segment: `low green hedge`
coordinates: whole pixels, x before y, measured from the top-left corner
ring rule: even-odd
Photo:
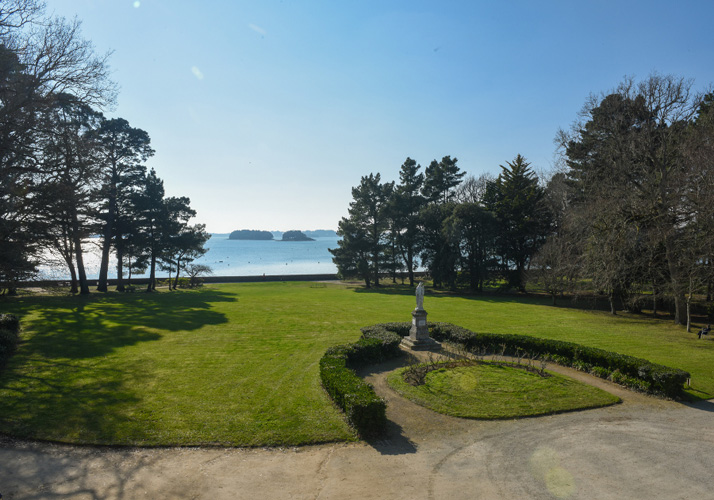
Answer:
[[[682,397],[684,384],[691,377],[688,372],[653,363],[647,360],[569,342],[511,334],[476,333],[461,327],[446,323],[430,323],[428,325],[432,338],[461,345],[468,351],[474,353],[501,353],[512,356],[527,353],[533,356],[547,356],[556,363],[576,368],[640,391],[676,399]],[[404,336],[409,333],[410,323],[384,323],[369,328],[387,330]]]
[[[19,320],[15,315],[9,314],[0,314],[0,367],[4,365],[7,360],[16,350],[19,339],[19,331],[20,329]]]
[[[400,355],[399,344],[401,340],[400,336],[383,328],[369,327],[363,330],[363,336],[356,343],[335,346],[328,349],[319,362],[321,381],[328,394],[345,413],[350,424],[365,438],[382,434],[386,428],[386,402],[378,397],[371,386],[355,374],[353,369],[362,366],[381,362]]]

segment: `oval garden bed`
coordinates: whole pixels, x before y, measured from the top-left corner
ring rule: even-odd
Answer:
[[[395,370],[387,377],[388,384],[399,393],[414,402],[437,412],[457,417],[479,419],[504,419],[535,416],[607,406],[620,402],[619,398],[603,390],[548,371],[542,372],[515,365],[485,362],[474,362],[466,364],[460,363],[435,367],[425,375],[422,385],[413,385],[406,381],[404,374],[410,367]]]

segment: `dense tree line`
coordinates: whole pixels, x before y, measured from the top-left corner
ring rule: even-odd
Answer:
[[[407,158],[401,167],[398,182],[382,182],[380,173],[362,177],[360,184],[353,189],[348,215],[339,222],[339,247],[331,250],[340,275],[358,277],[365,281],[366,286],[378,285],[381,273],[394,275],[403,270],[408,276],[410,285],[414,285],[414,270],[420,266],[427,270],[436,287],[456,288],[461,281],[474,290],[482,290],[486,282],[504,279],[512,287],[523,290],[531,260],[552,229],[552,217],[547,202],[544,188],[524,157],[517,155],[515,159],[502,167],[498,177],[467,177],[457,164],[458,160],[449,156],[431,162],[424,172],[414,159]]]
[[[120,118],[107,119],[100,111],[112,105],[116,97],[116,86],[109,78],[108,55],[98,56],[90,43],[81,37],[79,22],[44,16],[44,5],[35,0],[10,0],[0,3],[0,288],[12,294],[19,281],[34,277],[40,262],[50,254],[58,256],[69,271],[73,292],[90,293],[83,257],[89,236],[98,235],[101,247],[101,264],[97,290],[106,291],[110,255],[113,251],[117,258],[118,289],[123,291],[125,268],[129,273],[149,268],[151,280],[147,290],[155,288],[155,269],[158,264],[176,274],[196,257],[205,252],[203,246],[208,237],[202,225],[187,224],[194,213],[186,197],[166,197],[162,182],[153,170],[148,172],[144,162],[154,154],[148,134]]]
[[[504,281],[511,287],[523,291],[527,280],[533,281],[553,296],[585,289],[605,295],[614,315],[619,308],[639,312],[645,305],[656,313],[666,306],[678,324],[691,324],[691,305],[697,294],[712,300],[714,280],[714,259],[711,236],[714,219],[714,92],[695,94],[691,80],[654,74],[639,83],[629,78],[611,92],[588,98],[577,123],[569,130],[559,132],[556,140],[563,160],[563,169],[548,179],[539,179],[521,155],[502,167],[498,176],[466,177],[450,156],[433,162],[424,170],[409,157],[400,169],[398,182],[381,183],[380,174],[365,176],[353,191],[348,216],[339,222],[340,247],[331,250],[341,275],[363,278],[368,286],[379,283],[380,276],[404,271],[413,285],[413,271],[419,264],[427,270],[436,287],[455,288],[461,284],[480,291],[488,280]]]
[[[584,279],[595,289],[607,295],[613,313],[622,308],[639,311],[645,298],[655,313],[666,301],[673,311],[675,322],[690,325],[691,304],[696,294],[705,294],[710,301],[713,277],[711,231],[714,220],[714,93],[694,93],[692,82],[682,78],[654,74],[639,83],[627,78],[611,93],[591,97],[584,106],[580,121],[568,131],[561,131],[558,138],[567,168],[550,180],[549,190],[553,195],[553,207],[556,212],[557,229],[539,255],[541,275],[554,295]]]

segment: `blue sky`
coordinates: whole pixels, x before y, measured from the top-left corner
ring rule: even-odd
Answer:
[[[245,228],[274,230],[335,228],[346,213],[353,188],[364,174],[380,172],[384,180],[394,180],[407,155],[425,166],[447,154],[459,158],[459,166],[470,174],[499,173],[499,166],[521,154],[540,172],[554,167],[554,134],[573,122],[589,94],[612,90],[627,74],[642,80],[654,71],[695,79],[695,88],[702,90],[714,81],[714,37],[711,33],[714,3],[710,1],[468,1],[325,1],[47,0],[49,12],[83,21],[83,33],[100,53],[112,50],[110,65],[121,90],[116,108],[105,114],[122,117],[150,134],[156,154],[148,163],[164,181],[168,195],[189,196],[201,222],[213,233]]]

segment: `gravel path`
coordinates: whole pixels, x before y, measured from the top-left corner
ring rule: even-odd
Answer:
[[[490,422],[465,420],[440,415],[406,401],[386,386],[385,376],[397,363],[380,365],[364,375],[388,401],[389,433],[385,439],[369,443],[335,444],[286,449],[215,449],[211,448],[123,449],[93,448],[0,440],[0,491],[4,500],[59,498],[86,499],[189,499],[194,498],[217,499],[371,499],[516,499],[714,499],[714,400],[690,406],[636,394],[599,379],[558,366],[557,370],[617,394],[624,403],[606,408],[530,419]]]

